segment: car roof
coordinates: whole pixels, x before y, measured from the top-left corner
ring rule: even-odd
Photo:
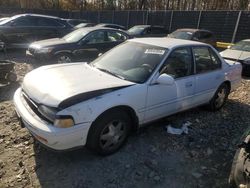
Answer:
[[[182,29],[178,29],[174,31],[179,31],[190,32],[195,33],[193,32],[202,31],[212,33],[211,31],[203,29],[187,28],[180,28]]]
[[[146,28],[150,27],[161,28],[166,28],[164,26],[158,25],[134,25],[136,26],[132,26],[135,27]]]
[[[34,16],[43,17],[57,19],[63,19],[55,16],[46,15],[38,14],[18,14],[20,15],[16,15],[16,17],[27,16]]]
[[[250,39],[245,39],[243,40],[241,41],[245,41],[250,42]]]
[[[128,34],[126,35],[130,35],[125,31],[113,28],[103,27],[99,26],[95,26],[93,27],[87,27],[77,29],[80,30],[80,29],[85,31],[92,32],[90,31],[101,30],[109,30],[122,32]]]
[[[161,47],[170,49],[173,48],[180,46],[191,45],[198,45],[209,46],[209,45],[199,42],[196,41],[186,40],[172,38],[162,37],[161,38],[157,37],[158,38],[139,38],[131,39],[128,41],[136,42],[144,44],[147,44]]]

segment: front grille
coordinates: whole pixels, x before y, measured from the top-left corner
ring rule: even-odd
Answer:
[[[52,121],[47,118],[41,113],[40,113],[38,109],[39,106],[40,105],[28,97],[28,96],[23,90],[22,92],[22,96],[24,100],[25,100],[28,105],[37,116],[44,120],[48,122],[53,123]]]

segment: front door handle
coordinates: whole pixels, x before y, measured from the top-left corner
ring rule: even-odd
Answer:
[[[187,88],[190,87],[194,86],[193,85],[193,83],[191,82],[186,82],[185,85]]]

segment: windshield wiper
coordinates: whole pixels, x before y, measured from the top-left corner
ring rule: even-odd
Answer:
[[[113,72],[106,69],[101,68],[97,67],[94,67],[101,71],[107,73],[111,75],[119,78],[124,80],[126,79],[122,76]]]

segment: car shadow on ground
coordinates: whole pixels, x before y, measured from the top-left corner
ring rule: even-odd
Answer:
[[[38,144],[34,144],[36,168],[35,172],[39,182],[33,183],[42,187],[148,187],[227,187],[227,179],[229,174],[234,153],[239,139],[244,131],[249,125],[250,117],[244,114],[249,114],[250,105],[234,100],[229,100],[227,104],[218,112],[209,112],[200,107],[171,116],[150,124],[142,129],[138,132],[129,137],[128,143],[123,148],[113,155],[103,157],[95,155],[84,148],[66,152],[53,152],[42,147]],[[178,127],[189,120],[192,124],[187,135],[172,135],[167,133],[165,127],[170,124]]]

